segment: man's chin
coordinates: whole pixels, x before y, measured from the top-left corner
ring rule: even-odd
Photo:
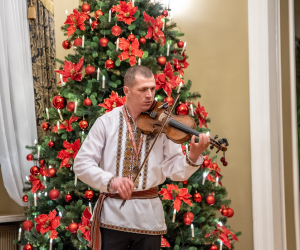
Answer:
[[[144,112],[148,110],[149,110],[152,105],[152,101],[151,103],[143,103],[141,106],[142,112]]]

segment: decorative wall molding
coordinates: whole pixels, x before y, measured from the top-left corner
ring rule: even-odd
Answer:
[[[0,223],[4,223],[13,222],[23,221],[26,220],[26,216],[25,218],[24,214],[20,214],[16,215],[3,215],[1,216],[0,214]]]

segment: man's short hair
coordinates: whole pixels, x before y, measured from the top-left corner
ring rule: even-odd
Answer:
[[[145,78],[151,78],[154,76],[152,72],[148,67],[140,65],[137,65],[130,67],[127,71],[124,77],[124,85],[128,87],[133,87],[136,83],[136,78],[135,80],[136,75],[139,75]]]

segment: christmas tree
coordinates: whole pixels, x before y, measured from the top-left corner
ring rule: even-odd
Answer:
[[[174,111],[175,115],[190,115],[194,118],[199,132],[206,133],[210,131],[207,125],[210,121],[204,107],[191,101],[202,96],[198,93],[189,92],[192,82],[184,78],[184,69],[188,67],[186,52],[186,44],[180,39],[184,34],[176,30],[177,25],[170,18],[170,6],[164,6],[149,0],[133,0],[129,2],[113,0],[87,0],[67,17],[62,30],[68,38],[61,45],[66,49],[75,48],[75,54],[69,54],[64,61],[58,60],[62,66],[57,72],[61,77],[56,94],[51,100],[53,107],[46,110],[42,127],[46,134],[33,146],[26,146],[31,152],[26,158],[36,164],[30,169],[30,176],[25,184],[23,201],[31,203],[25,210],[26,221],[21,224],[19,238],[14,241],[15,244],[25,245],[24,249],[32,249],[36,246],[40,249],[89,249],[91,213],[99,195],[99,190],[91,188],[77,178],[72,168],[77,152],[95,121],[98,117],[125,103],[127,99],[123,95],[123,78],[129,67],[138,64],[149,67],[155,76],[157,90],[155,99],[172,105],[179,85],[181,86],[181,95]],[[233,216],[233,210],[229,208],[230,200],[226,199],[226,190],[222,186],[221,168],[217,165],[217,154],[210,158],[208,150],[203,153],[205,160],[199,170],[186,181],[176,182],[169,179],[160,187],[159,193],[162,200],[168,232],[162,238],[161,248],[184,249],[233,249],[233,244],[240,233],[235,233],[226,225],[227,219]],[[184,155],[189,149],[189,141],[182,145]],[[223,156],[221,160],[223,167],[228,164]],[[222,215],[216,216],[219,209]],[[21,234],[22,228],[26,233]]]

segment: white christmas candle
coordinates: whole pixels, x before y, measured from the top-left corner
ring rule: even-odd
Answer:
[[[38,146],[38,160],[40,157],[40,146]]]
[[[103,74],[102,81],[102,87],[104,90],[105,86],[105,76]]]
[[[220,249],[218,250],[222,250],[223,242],[221,240],[220,245]]]
[[[193,104],[191,102],[190,104],[191,116],[194,116]]]
[[[176,213],[176,209],[174,209],[173,214],[172,222],[175,222]]]
[[[19,228],[18,241],[22,240],[21,239],[22,227],[21,229],[21,227]]]
[[[192,237],[194,237],[194,227],[192,223],[191,226]]]
[[[167,56],[169,56],[170,46],[170,44],[168,44],[167,47]]]
[[[59,135],[59,131],[60,125],[59,121],[57,121],[57,132]]]
[[[138,65],[141,65],[141,58],[139,58],[138,61]]]
[[[111,10],[109,10],[109,22],[111,22]]]
[[[34,224],[36,228],[36,221],[34,219]],[[36,218],[36,215],[33,217]]]
[[[84,44],[85,38],[83,34],[82,41],[82,48],[84,48]]]
[[[44,177],[44,184],[45,188],[47,188],[46,177],[45,175]]]
[[[185,50],[186,46],[186,41],[184,44],[184,47],[183,47],[181,55],[182,55]]]
[[[26,180],[29,181],[29,177],[27,176],[26,175]]]
[[[78,102],[76,100],[75,103],[74,114],[75,114],[77,110],[77,106]]]
[[[93,213],[92,210],[92,206],[90,202],[89,203],[89,208],[91,215]]]
[[[44,195],[47,196],[47,192],[46,191]]]
[[[74,187],[75,186],[77,185],[77,175],[75,175]]]
[[[84,139],[84,131],[82,131],[82,143]]]
[[[117,43],[116,50],[118,53],[119,45],[119,39],[117,39]]]
[[[218,185],[219,177],[216,178],[215,186],[217,187]]]
[[[64,86],[63,77],[60,73],[60,77],[62,86]]]
[[[162,22],[163,22],[162,31],[164,31],[165,27],[165,19],[163,17]]]
[[[36,193],[34,193],[34,206],[37,206],[37,200]]]
[[[63,119],[60,109],[58,109],[58,112],[61,120],[63,120]]]
[[[203,175],[202,185],[206,184],[205,183],[206,176],[209,174],[206,172],[204,172]]]
[[[177,93],[181,93],[180,92],[182,85],[182,81],[178,87],[177,92]]]
[[[90,26],[92,24],[92,20],[90,19],[89,18]]]
[[[209,136],[210,135],[209,131],[205,134]]]
[[[50,239],[50,243],[49,250],[52,250],[52,243],[53,239],[51,237]]]
[[[66,10],[65,14],[66,12],[66,16],[68,16],[68,11]]]
[[[35,139],[34,142],[35,145],[37,145],[37,139]]]
[[[62,212],[59,212],[59,216],[62,217]]]
[[[97,70],[97,81],[99,81],[100,69],[99,67]]]
[[[49,113],[48,108],[46,108],[47,120],[49,120]]]
[[[134,7],[134,0],[132,0],[132,7]]]

